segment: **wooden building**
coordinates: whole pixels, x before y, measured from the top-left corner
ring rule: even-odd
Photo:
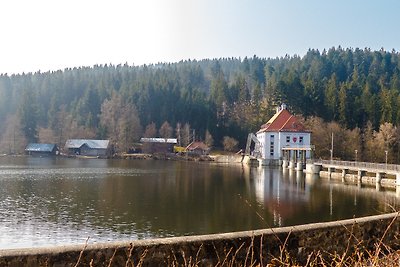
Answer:
[[[67,140],[65,145],[65,149],[69,155],[70,155],[92,156],[97,157],[105,157],[109,156],[110,151],[109,146],[109,140],[102,140],[82,139],[71,139]]]
[[[208,155],[210,150],[210,149],[205,143],[198,141],[194,141],[196,142],[193,142],[186,147],[186,151],[188,154],[199,155]]]
[[[143,144],[142,148],[142,152],[147,154],[162,153],[173,153],[174,151],[174,147],[177,143],[177,139],[175,138],[141,138],[141,140],[140,140]]]
[[[35,143],[31,143],[25,148],[25,152],[27,155],[40,156],[54,156],[58,154],[59,152],[58,146],[55,144],[49,144]]]

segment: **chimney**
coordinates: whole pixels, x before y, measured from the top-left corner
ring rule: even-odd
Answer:
[[[283,110],[286,109],[287,109],[287,108],[286,104],[282,103],[281,105],[276,108],[276,113],[278,113]]]

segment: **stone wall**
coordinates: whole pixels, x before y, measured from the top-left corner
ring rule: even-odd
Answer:
[[[48,248],[0,251],[0,266],[76,266],[137,266],[170,266],[175,265],[196,266],[249,266],[256,263],[260,263],[264,266],[275,258],[289,257],[301,265],[305,264],[311,252],[319,251],[321,256],[328,259],[334,253],[351,255],[356,249],[358,252],[375,251],[378,244],[382,249],[389,247],[395,250],[400,249],[400,224],[399,213],[388,214],[354,219],[289,227],[199,236],[194,236],[135,241],[129,242],[114,242],[98,244],[78,245]]]

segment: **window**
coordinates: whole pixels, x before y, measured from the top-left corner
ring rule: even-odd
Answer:
[[[289,143],[290,141],[290,136],[286,136],[286,143]]]
[[[274,135],[271,135],[270,138],[270,156],[273,156],[274,154]]]

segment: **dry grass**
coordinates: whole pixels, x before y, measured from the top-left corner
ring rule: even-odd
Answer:
[[[392,226],[397,227],[399,222],[397,216],[390,221],[382,236],[377,239],[375,243],[366,246],[366,240],[362,240],[356,233],[358,225],[344,226],[346,238],[340,251],[328,251],[320,249],[308,250],[311,248],[293,248],[293,244],[289,244],[293,234],[286,234],[283,242],[282,236],[270,236],[266,237],[254,236],[240,243],[236,241],[221,241],[222,243],[187,244],[183,246],[171,244],[171,246],[159,247],[134,247],[132,243],[128,248],[117,248],[109,259],[103,262],[92,259],[89,263],[85,263],[82,255],[87,246],[87,241],[75,266],[124,266],[128,267],[157,266],[183,266],[187,267],[222,266],[234,267],[239,266],[253,267],[294,266],[400,266],[400,250],[394,249],[384,243],[392,241],[386,237],[393,238],[389,231]],[[265,242],[272,238],[277,242],[275,251]],[[397,240],[394,244],[400,244]]]
[[[204,255],[202,244],[199,248],[195,256],[186,255],[184,249],[178,252],[171,250],[170,254],[165,256],[163,262],[153,262],[152,256],[147,249],[141,252],[138,259],[133,260],[134,248],[132,244],[127,251],[125,265],[127,267],[158,266],[174,266],[197,267],[210,266],[233,267],[240,266],[253,267],[294,266],[375,266],[400,266],[400,251],[393,251],[381,242],[377,243],[374,251],[367,251],[363,249],[353,251],[350,253],[349,245],[345,252],[340,254],[335,252],[331,253],[321,250],[309,252],[306,262],[301,263],[286,249],[285,245],[281,246],[280,252],[278,256],[268,255],[268,258],[263,254],[262,247],[262,239],[260,245],[260,249],[256,249],[253,238],[251,243],[248,247],[243,242],[237,249],[231,248],[220,256],[216,247],[214,258],[209,255]],[[124,266],[113,261],[117,251],[117,248],[113,255],[107,263],[100,263],[100,266]],[[88,266],[95,266],[92,260]],[[246,255],[245,258],[238,255]],[[80,265],[78,260],[76,266]]]

